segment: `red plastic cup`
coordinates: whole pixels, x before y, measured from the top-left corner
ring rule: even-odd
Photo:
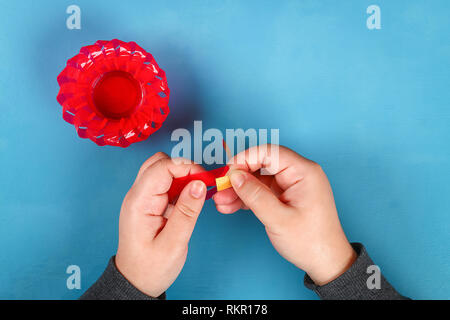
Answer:
[[[80,138],[88,138],[100,146],[107,145],[126,147],[133,143],[144,140],[160,128],[170,111],[168,105],[170,91],[168,87],[165,73],[157,64],[152,55],[133,42],[125,42],[116,39],[109,41],[98,40],[94,45],[82,47],[79,54],[68,60],[65,69],[58,75],[57,80],[60,86],[57,101],[63,106],[63,119],[74,125]]]

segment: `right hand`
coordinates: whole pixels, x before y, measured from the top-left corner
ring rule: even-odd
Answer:
[[[323,285],[335,279],[345,272],[353,263],[356,258],[356,254],[347,239],[341,226],[336,209],[331,187],[325,174],[318,164],[303,157],[288,148],[279,146],[279,153],[276,153],[273,145],[265,145],[251,148],[238,154],[229,161],[230,165],[229,175],[233,188],[218,192],[214,197],[218,211],[226,214],[235,212],[240,209],[250,209],[264,225],[267,233],[275,249],[287,260],[306,272],[317,285]],[[274,175],[260,175],[257,171],[263,167]]]

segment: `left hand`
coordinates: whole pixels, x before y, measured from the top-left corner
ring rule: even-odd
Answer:
[[[156,153],[143,164],[132,187],[126,195],[122,205],[119,223],[119,243],[115,261],[118,269],[129,282],[142,292],[156,298],[169,288],[181,271],[187,256],[188,244],[198,216],[203,206],[206,195],[206,185],[200,181],[192,181],[182,191],[175,205],[169,204],[167,193],[171,185],[173,178],[185,176],[191,173],[197,173],[204,170],[201,166],[184,161],[176,161],[163,153]]]

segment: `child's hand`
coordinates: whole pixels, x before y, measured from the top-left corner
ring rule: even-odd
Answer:
[[[355,260],[356,256],[341,227],[338,217],[331,188],[327,178],[319,165],[284,147],[279,146],[279,159],[275,158],[274,145],[250,148],[231,159],[230,173],[229,173],[233,188],[219,192],[214,197],[217,209],[223,213],[232,213],[242,208],[246,209],[250,208],[266,228],[267,233],[275,249],[286,259],[301,269],[305,270],[317,285],[323,285],[335,279],[347,270]],[[271,176],[262,176],[257,173],[249,174],[263,167],[275,175]],[[278,160],[278,168],[274,167]]]
[[[123,202],[120,215],[119,230],[119,244],[115,261],[118,269],[128,281],[141,291],[153,297],[161,295],[175,280],[182,269],[186,259],[189,241],[198,216],[204,204],[206,193],[206,185],[200,181],[192,181],[184,189],[175,205],[168,204],[168,197],[167,192],[171,185],[173,178],[199,172],[203,170],[200,165],[176,163],[164,153],[157,153],[143,164],[132,187],[127,194]]]

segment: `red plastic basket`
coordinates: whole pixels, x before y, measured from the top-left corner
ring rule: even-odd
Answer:
[[[94,45],[82,47],[79,54],[68,60],[65,69],[58,75],[57,80],[60,86],[57,101],[63,106],[63,119],[74,125],[80,138],[88,138],[101,146],[106,145],[126,147],[133,143],[144,140],[161,127],[170,111],[168,105],[170,91],[168,87],[165,73],[158,65],[151,54],[147,52],[134,42],[125,42],[116,39],[109,41],[98,40]]]

